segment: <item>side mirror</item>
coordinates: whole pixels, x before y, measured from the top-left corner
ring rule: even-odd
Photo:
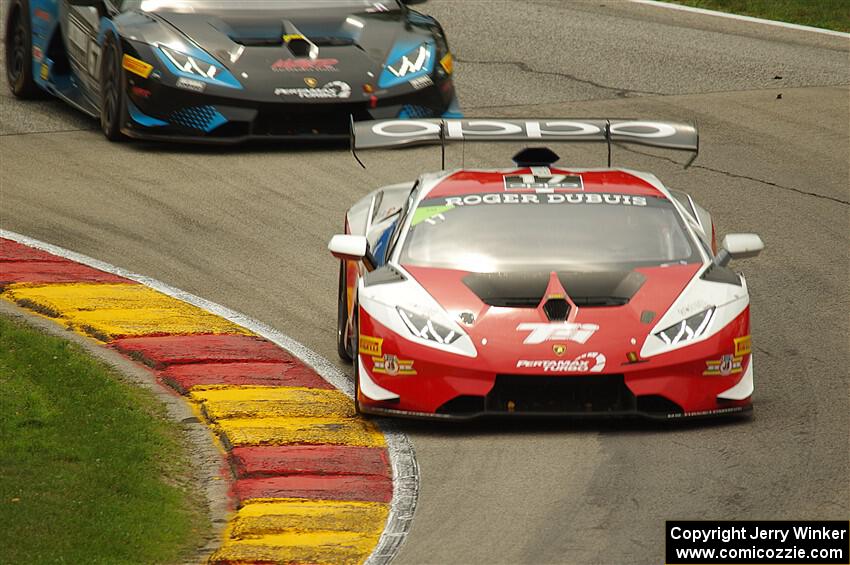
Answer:
[[[328,245],[329,250],[333,256],[341,260],[359,261],[366,257],[368,250],[368,242],[365,236],[345,234],[339,234],[333,236]]]
[[[754,234],[742,234],[729,234],[724,237],[721,244],[721,250],[715,258],[715,263],[721,266],[726,266],[733,259],[742,259],[756,257],[764,248],[764,243],[758,235]]]
[[[365,236],[346,234],[338,234],[333,236],[328,245],[329,250],[333,256],[340,260],[362,262],[367,271],[373,271],[376,267],[376,263],[369,248],[368,240]]]

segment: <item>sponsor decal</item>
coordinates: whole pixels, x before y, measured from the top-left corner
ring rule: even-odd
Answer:
[[[621,194],[603,193],[581,193],[559,194],[549,193],[537,194],[517,193],[513,194],[505,193],[491,193],[489,194],[473,194],[464,196],[448,197],[444,199],[444,206],[470,206],[494,204],[598,204],[630,206],[647,206],[647,197]]]
[[[431,50],[424,44],[404,55],[399,62],[397,66],[387,66],[387,69],[394,75],[399,78],[404,77],[410,74],[417,73],[424,69],[427,65],[431,56]]]
[[[526,190],[553,191],[557,189],[576,190],[583,190],[582,178],[577,175],[546,175],[524,174],[522,175],[506,175],[504,178],[504,184],[505,190]]]
[[[539,344],[548,341],[571,341],[582,344],[586,343],[591,336],[600,328],[597,324],[582,323],[560,322],[558,323],[522,323],[517,326],[517,331],[522,332],[527,331],[531,333],[524,340],[523,344]]]
[[[734,356],[730,354],[727,354],[722,356],[719,360],[710,360],[706,361],[706,369],[703,373],[704,376],[726,376],[739,373],[742,371],[742,357],[738,356]]]
[[[284,43],[288,43],[294,40],[306,40],[306,38],[301,34],[286,34],[282,36],[282,41],[283,39]]]
[[[360,334],[359,339],[359,353],[375,357],[380,357],[382,354],[382,345],[383,339]]]
[[[731,407],[690,412],[680,413],[670,413],[665,416],[669,419],[681,418],[686,417],[708,416],[734,413],[743,411],[746,407],[740,406]]]
[[[407,376],[415,375],[418,373],[413,369],[414,361],[410,360],[400,360],[396,355],[386,354],[381,357],[373,357],[373,373],[386,374],[392,376],[400,375]]]
[[[606,358],[604,354],[597,352],[588,352],[580,355],[574,359],[552,360],[518,360],[516,367],[518,369],[541,369],[545,372],[578,373],[598,373],[604,370],[606,362]]]
[[[315,88],[318,84],[318,80],[316,78],[310,77],[306,77],[305,79],[304,77],[304,82],[307,86],[311,88]]]
[[[682,306],[677,309],[678,313],[681,317],[688,317],[692,315],[706,310],[712,306],[709,303],[703,300],[698,300]]]
[[[43,52],[41,48],[37,46],[34,45],[32,48],[32,53],[33,59],[34,59],[39,62],[43,59]]]
[[[280,96],[296,96],[302,99],[326,99],[335,98],[346,99],[351,96],[351,88],[349,84],[341,81],[332,81],[319,88],[275,88],[274,94]]]
[[[143,78],[148,78],[153,70],[153,66],[129,55],[124,54],[122,61],[122,68]]]
[[[566,345],[564,344],[554,344],[552,348],[555,355],[559,357],[563,356],[566,351]]]
[[[340,62],[334,58],[325,58],[323,59],[280,59],[271,65],[271,70],[275,72],[338,72],[336,65]]]
[[[49,68],[47,64],[46,63],[42,63],[41,65],[40,74],[42,80],[47,80],[49,76]]]
[[[604,120],[508,120],[486,119],[466,119],[446,121],[445,135],[446,139],[459,140],[470,138],[495,138],[504,137],[518,139],[583,139],[604,141],[606,137]],[[658,140],[676,138],[678,133],[677,127],[669,123],[646,121],[625,121],[610,124],[610,134],[617,138]],[[424,136],[440,136],[441,124],[436,121],[414,120],[404,121],[384,121],[373,125],[371,129],[375,135],[394,138],[416,138]]]
[[[46,11],[40,8],[37,8],[34,12],[35,17],[42,20],[46,22],[50,22],[51,18],[50,14]]]
[[[433,81],[430,76],[426,75],[424,76],[418,77],[410,80],[409,83],[414,89],[419,90],[434,85]]]
[[[734,356],[743,356],[751,354],[751,335],[739,337],[733,340],[734,346]]]
[[[176,82],[176,86],[179,88],[195,92],[204,92],[206,87],[206,83],[199,81],[183,77],[180,77]]]

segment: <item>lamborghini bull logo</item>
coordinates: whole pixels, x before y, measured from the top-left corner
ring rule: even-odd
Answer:
[[[539,344],[548,341],[572,341],[583,345],[599,328],[597,324],[577,323],[522,323],[517,326],[517,331],[528,331],[532,332],[524,339],[524,344]]]

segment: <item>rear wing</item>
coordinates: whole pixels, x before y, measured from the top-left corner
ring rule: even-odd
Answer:
[[[611,167],[611,147],[613,143],[629,143],[690,152],[694,154],[684,166],[689,167],[699,154],[699,136],[696,127],[690,124],[662,121],[652,121],[628,119],[569,119],[565,118],[533,119],[468,118],[464,119],[450,119],[384,120],[351,122],[351,151],[358,163],[365,168],[356,151],[383,148],[395,148],[418,145],[441,145],[443,168],[445,168],[445,148],[447,143],[473,141],[505,141],[538,142],[544,141],[575,142],[605,142],[608,147],[608,166]]]

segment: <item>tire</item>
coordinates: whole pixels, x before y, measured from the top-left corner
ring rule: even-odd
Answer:
[[[353,359],[353,353],[351,347],[351,339],[346,339],[345,330],[348,320],[347,287],[347,270],[345,261],[340,261],[338,299],[337,342],[337,348],[338,356],[344,361],[351,362]]]
[[[4,39],[6,76],[10,91],[16,97],[22,99],[33,99],[42,97],[44,93],[35,82],[33,77],[32,50],[32,35],[28,2],[16,1],[10,5],[6,25],[6,34]]]
[[[121,125],[125,117],[125,101],[123,89],[123,70],[121,64],[121,56],[119,48],[116,44],[114,37],[110,36],[105,41],[103,52],[103,60],[101,64],[101,86],[100,117],[101,129],[108,140],[115,142],[126,139],[121,130]]]
[[[358,345],[357,341],[359,337],[359,305],[355,300],[353,314],[352,335],[350,341],[354,359],[354,383],[355,387],[354,394],[354,405],[355,413],[359,415],[363,414],[359,401],[360,388],[359,361]]]

